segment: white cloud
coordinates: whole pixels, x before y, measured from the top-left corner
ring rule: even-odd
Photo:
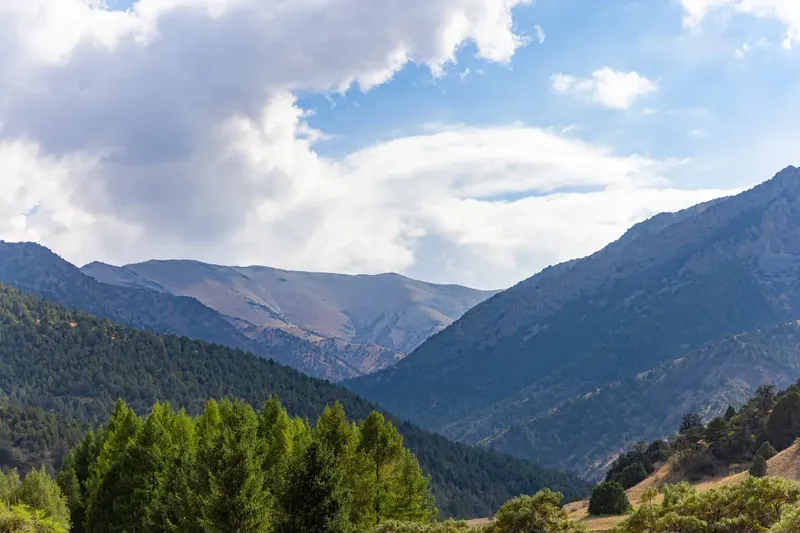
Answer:
[[[296,0],[140,0],[134,12],[113,13],[93,7],[88,0],[3,0],[0,11],[0,239],[39,241],[77,263],[97,259],[120,263],[156,257],[189,257],[221,263],[259,263],[291,268],[351,272],[400,271],[427,279],[492,287],[511,284],[547,264],[595,250],[637,220],[661,210],[678,208],[719,195],[721,190],[676,190],[665,177],[671,163],[623,153],[529,126],[473,128],[445,124],[424,133],[377,144],[336,159],[319,156],[314,145],[325,133],[312,130],[294,95],[297,90],[323,91],[384,83],[410,60],[440,71],[467,39],[475,42],[480,56],[493,61],[508,61],[523,41],[512,32],[511,9],[525,0]],[[599,77],[595,90],[605,102],[619,106],[632,96],[614,96]]]
[[[635,72],[618,72],[606,66],[593,72],[591,78],[581,79],[561,73],[554,74],[551,78],[552,87],[553,91],[559,94],[583,94],[590,95],[594,101],[606,107],[617,109],[629,109],[637,99],[657,91],[658,87],[657,83]]]
[[[543,44],[545,42],[546,36],[546,35],[541,25],[534,25],[534,29],[537,41],[539,44]]]
[[[776,19],[787,27],[782,45],[789,50],[795,43],[800,42],[800,3],[796,0],[680,0],[685,12],[684,25],[688,27],[698,26],[707,16],[716,11],[726,10],[730,12],[746,14],[764,18]],[[736,55],[743,55],[740,50]]]

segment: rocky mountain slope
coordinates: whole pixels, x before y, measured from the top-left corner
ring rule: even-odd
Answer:
[[[589,257],[551,267],[475,307],[447,329],[431,338],[395,367],[348,383],[354,390],[408,418],[470,443],[492,438],[521,421],[537,419],[569,401],[590,394],[612,382],[627,379],[681,357],[692,348],[728,336],[800,318],[800,170],[789,166],[769,181],[739,195],[714,201],[674,214],[659,215],[632,228],[625,236]],[[566,425],[552,429],[560,435],[567,431]],[[679,395],[686,390],[679,383],[673,393]],[[597,439],[598,435],[586,431],[584,439]],[[514,445],[507,450],[524,454]]]
[[[453,285],[435,285],[414,280],[395,274],[352,276],[348,275],[286,271],[261,266],[231,267],[182,260],[178,261],[154,261],[117,267],[101,263],[90,263],[81,270],[101,282],[131,288],[142,288],[179,296],[190,296],[224,315],[245,335],[259,341],[275,342],[276,330],[307,340],[341,360],[352,370],[332,377],[345,377],[369,373],[392,365],[433,334],[445,328],[469,309],[495,293]]]
[[[161,291],[111,285],[98,282],[46,248],[34,243],[0,243],[0,281],[59,304],[135,328],[213,342],[248,351],[293,367],[314,376],[335,379],[359,373],[336,354],[349,350],[359,356],[360,346],[344,346],[335,353],[317,344],[280,330],[273,330],[256,338],[246,335],[231,323],[229,319],[194,298],[174,295]],[[362,358],[371,356],[367,351]]]
[[[573,398],[549,412],[535,418],[517,421],[481,442],[491,448],[553,465],[569,466],[588,478],[595,479],[603,473],[610,456],[630,447],[636,442],[673,435],[684,414],[697,412],[709,419],[723,414],[729,405],[738,406],[744,404],[761,384],[770,383],[782,389],[794,384],[800,377],[800,326],[796,321],[743,334],[736,334],[685,352],[681,357],[650,370],[605,385],[590,393]],[[468,441],[473,433],[479,435],[493,425],[488,417],[462,430]]]

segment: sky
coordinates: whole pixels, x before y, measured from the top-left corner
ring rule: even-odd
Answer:
[[[118,265],[151,259],[188,258],[220,264],[259,264],[289,269],[351,273],[397,272],[426,281],[490,288],[507,287],[554,263],[591,254],[646,217],[741,191],[800,161],[800,2],[793,0],[275,0],[0,0],[0,240],[39,242],[79,266],[96,259]]]

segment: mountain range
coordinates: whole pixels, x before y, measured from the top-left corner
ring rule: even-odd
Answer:
[[[656,413],[672,422],[682,409],[717,411],[725,401],[736,401],[736,393],[727,399],[723,392],[739,385],[743,399],[761,379],[798,379],[796,332],[773,348],[757,331],[800,319],[800,170],[789,166],[772,179],[739,195],[713,201],[676,213],[658,215],[631,228],[623,237],[591,256],[550,267],[473,308],[447,329],[437,334],[392,368],[346,382],[347,386],[404,417],[458,440],[494,446],[518,455],[581,468],[588,472],[623,447],[621,441],[605,438],[610,426],[593,422],[592,405],[604,405],[601,420],[646,418]],[[651,439],[664,429],[656,420],[632,425],[623,439]],[[746,332],[761,345],[752,353],[737,352],[733,336]],[[663,377],[670,387],[660,391],[659,401],[668,402],[670,412],[654,411],[651,403]],[[578,439],[591,444],[573,452],[569,447]],[[669,370],[669,362],[685,359],[683,369]],[[718,356],[703,359],[709,350]]]
[[[153,261],[121,268],[95,262],[79,269],[43,247],[33,243],[0,243],[0,281],[72,308],[133,327],[209,341],[247,350],[298,369],[310,375],[336,381],[365,374],[392,365],[432,334],[446,327],[472,306],[495,293],[457,286],[434,285],[391,274],[371,276],[355,276],[284,271],[263,267],[225,267],[190,261]]]

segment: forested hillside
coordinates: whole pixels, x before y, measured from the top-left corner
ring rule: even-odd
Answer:
[[[102,421],[109,415],[116,400],[123,397],[139,415],[145,414],[156,401],[167,401],[194,414],[198,413],[210,398],[237,397],[259,407],[272,395],[277,395],[290,414],[314,420],[326,406],[339,401],[352,419],[363,419],[375,406],[335,385],[311,378],[274,362],[216,344],[134,330],[59,307],[0,284],[0,359],[4,367],[0,375],[0,391],[25,405],[36,406],[83,421]],[[553,487],[570,498],[582,494],[587,486],[576,477],[539,467],[528,462],[454,443],[405,423],[397,423],[407,445],[418,457],[425,472],[431,475],[438,506],[444,514],[456,516],[485,516],[514,496],[533,493],[543,487]]]
[[[72,445],[84,434],[89,425],[64,416],[57,416],[51,412],[47,412],[37,407],[24,406],[8,397],[0,397],[0,468],[8,469],[15,468],[24,473],[44,465],[52,472],[60,467],[64,456]]]
[[[600,387],[592,393],[574,398],[551,412],[530,420],[520,421],[481,443],[498,450],[515,453],[523,457],[550,465],[567,465],[591,479],[603,474],[609,456],[637,441],[650,440],[672,434],[686,412],[698,412],[707,417],[721,415],[729,405],[743,405],[760,385],[768,382],[780,388],[788,387],[800,377],[800,326],[796,321],[747,333],[734,335],[685,352],[682,357],[651,370]]]
[[[659,215],[632,228],[625,236],[589,257],[549,268],[473,308],[461,319],[427,342],[392,368],[348,383],[349,388],[408,419],[458,440],[473,442],[492,437],[517,423],[540,418],[570,401],[684,356],[688,349],[728,336],[800,319],[800,170],[790,166],[768,181],[739,195],[708,203],[671,215]],[[575,429],[574,418],[549,430],[564,438]],[[675,383],[672,402],[692,391],[692,384]],[[563,445],[554,440],[548,454],[564,453]],[[589,442],[601,439],[597,431],[581,434]]]
[[[699,413],[685,413],[679,426],[672,431],[668,438],[638,443],[615,460],[606,474],[606,481],[618,481],[626,489],[636,485],[652,473],[658,462],[672,461],[673,475],[680,474],[681,478],[695,481],[705,477],[718,476],[749,469],[751,476],[760,477],[766,475],[766,461],[795,443],[800,436],[800,381],[778,392],[773,384],[761,385],[748,400],[738,408],[732,405],[718,415],[705,416]]]

